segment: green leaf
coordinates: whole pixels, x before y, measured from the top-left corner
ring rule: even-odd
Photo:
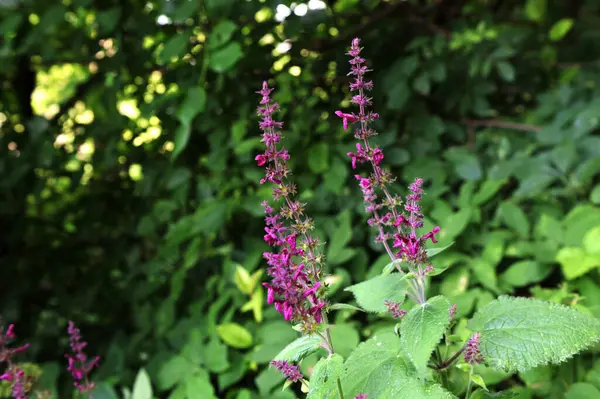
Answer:
[[[333,354],[327,358],[323,358],[314,366],[310,380],[310,388],[308,394],[307,399],[339,399],[337,381],[342,372],[343,358],[337,354]]]
[[[372,279],[345,288],[345,291],[352,292],[359,306],[369,312],[386,312],[387,308],[385,304],[385,300],[401,303],[404,301],[407,284],[402,275],[398,273],[378,276]]]
[[[552,266],[533,261],[524,260],[513,264],[499,277],[504,282],[515,287],[521,287],[533,283],[539,282],[545,279],[552,271]]]
[[[392,333],[377,335],[365,342],[360,344],[352,353],[345,362],[342,375],[342,384],[345,395],[352,397],[362,393],[368,394],[369,399],[384,398],[380,395],[386,388],[386,384],[392,384],[397,378],[412,376],[414,372],[408,360],[402,353],[399,338]]]
[[[444,251],[450,247],[455,243],[453,242],[451,242],[451,243],[445,246],[437,248],[430,248],[426,249],[426,253],[428,258],[434,257],[436,255]]]
[[[243,293],[248,295],[252,292],[253,288],[253,283],[252,279],[250,275],[246,269],[240,265],[236,265],[236,269],[234,275],[234,282],[239,290]]]
[[[597,205],[600,204],[600,184],[594,187],[590,194],[590,202]]]
[[[569,387],[568,391],[565,392],[564,399],[600,399],[600,390],[593,385],[589,383],[581,382],[577,382]]]
[[[236,323],[225,323],[217,326],[217,333],[222,340],[227,344],[232,347],[239,348],[247,348],[251,346],[253,342],[252,335],[243,327]]]
[[[540,365],[551,363],[556,365],[600,340],[600,321],[587,314],[562,305],[536,299],[502,296],[480,309],[469,324],[469,329],[480,333],[480,350],[486,363],[495,368],[510,371],[524,371]]]
[[[348,358],[344,364],[341,378],[344,394],[348,397],[354,397],[360,393],[367,394],[369,399],[454,399],[453,395],[436,384],[424,384],[403,352],[398,337],[392,333],[382,333],[375,336],[357,347]]]
[[[533,21],[539,22],[543,20],[545,16],[547,7],[547,0],[527,0],[525,7],[525,12],[528,18]]]
[[[218,73],[222,73],[227,71],[231,69],[237,62],[237,61],[243,57],[243,53],[242,48],[240,44],[236,42],[233,42],[220,49],[212,52],[209,57],[209,65],[211,69]]]
[[[487,387],[481,375],[475,374],[470,376],[471,381],[477,385],[481,387],[486,391],[488,391]]]
[[[483,174],[479,158],[471,152],[465,148],[461,148],[455,147],[456,148],[451,148],[444,152],[444,157],[452,163],[458,175],[462,178],[468,181],[481,179]]]
[[[571,280],[581,276],[600,265],[600,258],[588,255],[583,249],[576,247],[564,247],[559,250],[556,256],[556,261],[560,263],[564,275],[567,280]]]
[[[569,18],[563,18],[557,22],[553,25],[549,32],[549,36],[550,40],[554,41],[558,41],[564,37],[571,29],[573,25],[574,21]]]
[[[96,19],[100,27],[100,32],[104,35],[108,35],[114,31],[120,18],[122,12],[121,7],[117,6],[108,9],[97,13]]]
[[[153,393],[150,378],[146,370],[142,368],[139,370],[134,383],[132,395],[132,399],[153,399]]]
[[[358,307],[352,305],[341,303],[337,303],[329,306],[329,309],[332,310],[355,310],[363,312],[364,310]]]
[[[426,73],[421,73],[421,74],[417,76],[413,83],[413,88],[419,93],[423,95],[428,95],[430,91],[430,84],[429,75]]]
[[[184,54],[188,44],[189,40],[189,34],[185,33],[181,33],[176,35],[172,37],[165,43],[161,53],[158,58],[160,63],[165,64],[170,62],[174,58],[180,58]]]
[[[178,127],[176,131],[174,143],[174,147],[173,151],[171,155],[171,160],[174,161],[185,148],[187,145],[191,133],[191,129],[190,125],[183,124]]]
[[[237,25],[233,22],[229,20],[224,20],[215,25],[212,30],[210,34],[208,39],[208,43],[209,49],[215,49],[222,46],[228,42],[231,38],[233,34],[237,31]]]
[[[220,342],[220,340],[213,336],[208,343],[204,349],[204,357],[203,355],[205,365],[208,370],[215,373],[221,373],[229,368],[230,364],[227,358],[228,351],[227,346]]]
[[[310,148],[308,156],[308,165],[312,172],[317,173],[322,173],[326,172],[329,166],[329,148],[326,142],[320,142],[315,144]]]
[[[529,222],[525,213],[515,204],[511,202],[503,202],[498,209],[499,215],[506,225],[518,232],[522,237],[528,237],[530,228]]]
[[[162,364],[157,376],[157,384],[160,390],[166,390],[171,388],[181,381],[193,374],[195,367],[190,361],[181,356],[173,356],[166,363]]]
[[[485,203],[497,193],[502,187],[506,183],[506,179],[501,179],[497,180],[493,179],[489,179],[484,181],[479,190],[473,197],[473,205],[477,206]]]
[[[204,88],[200,86],[196,86],[188,89],[186,91],[187,94],[185,99],[180,106],[178,112],[177,116],[181,123],[185,125],[189,125],[197,114],[204,111],[207,97]]]
[[[214,389],[211,384],[208,373],[204,370],[200,370],[200,371],[191,376],[187,378],[185,383],[186,389],[186,399],[210,399],[214,398]]]
[[[600,255],[600,226],[597,226],[588,231],[585,235],[583,241],[583,245],[585,250],[587,254],[592,255]]]
[[[437,296],[430,299],[425,304],[418,304],[409,311],[407,315],[403,318],[401,325],[401,341],[403,349],[419,371],[424,372],[431,354],[438,344],[450,322],[450,303],[444,296]]]
[[[323,339],[318,336],[303,336],[288,344],[273,360],[284,360],[293,362],[297,362],[319,349]]]
[[[496,64],[496,67],[500,75],[505,81],[510,82],[514,81],[515,77],[515,69],[512,64],[506,61],[501,61]]]

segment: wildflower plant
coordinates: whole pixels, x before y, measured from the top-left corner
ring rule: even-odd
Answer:
[[[335,111],[345,129],[352,129],[357,140],[355,151],[348,153],[363,200],[369,224],[375,230],[375,241],[386,251],[390,261],[379,276],[346,288],[354,295],[357,304],[331,304],[326,301],[325,265],[320,242],[311,233],[315,223],[305,214],[305,205],[297,200],[297,188],[292,182],[288,162],[290,155],[282,144],[282,122],[275,120],[279,105],[270,98],[272,90],[265,81],[259,93],[261,98],[258,110],[265,151],[255,159],[266,171],[261,184],[271,183],[274,203],[262,203],[265,213],[265,240],[274,250],[264,254],[270,279],[265,285],[268,300],[302,335],[279,353],[270,364],[286,377],[286,385],[300,382],[309,399],[342,399],[439,398],[470,397],[475,388],[479,397],[487,397],[485,381],[476,371],[485,366],[509,372],[525,371],[541,365],[560,363],[600,340],[600,321],[588,314],[569,307],[536,299],[501,296],[479,310],[458,335],[453,320],[458,307],[442,295],[430,296],[428,282],[431,277],[441,275],[446,269],[435,267],[431,258],[446,248],[426,248],[437,243],[436,235],[444,228],[437,226],[423,233],[424,217],[420,203],[425,191],[425,181],[417,177],[409,186],[406,196],[395,194],[395,177],[385,168],[383,151],[369,140],[378,133],[372,125],[380,116],[372,110],[373,101],[369,94],[375,84],[366,77],[369,71],[358,37],[352,41],[349,51],[351,102],[356,109]],[[340,309],[351,309],[386,315],[398,321],[396,328],[376,334],[361,344],[345,359],[336,352],[331,337],[328,313]],[[309,378],[302,375],[298,366],[306,356],[317,351],[322,346],[329,353],[316,363]],[[457,374],[467,384],[455,384]]]

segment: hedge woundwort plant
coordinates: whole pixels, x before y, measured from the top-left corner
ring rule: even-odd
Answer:
[[[373,100],[367,95],[374,83],[365,77],[368,70],[358,38],[353,40],[349,49],[352,101],[358,111],[335,111],[345,129],[354,128],[354,136],[358,141],[355,152],[348,152],[353,170],[366,163],[371,169],[368,175],[356,174],[370,225],[376,229],[375,241],[382,245],[391,261],[379,276],[347,288],[354,295],[357,304],[328,304],[325,299],[327,287],[323,282],[325,264],[318,240],[310,234],[314,222],[304,213],[305,205],[294,198],[298,188],[288,180],[290,173],[287,162],[290,156],[280,143],[282,123],[273,118],[279,106],[270,97],[272,90],[265,82],[259,93],[262,97],[258,111],[266,151],[256,157],[259,166],[266,166],[266,174],[261,183],[272,183],[274,200],[280,203],[278,209],[265,202],[266,223],[264,240],[277,251],[264,253],[271,280],[265,284],[269,302],[304,335],[289,345],[270,363],[287,378],[286,385],[300,381],[308,399],[345,399],[437,398],[470,397],[474,389],[487,390],[484,379],[476,373],[479,364],[511,372],[528,370],[539,365],[561,362],[600,340],[600,320],[569,307],[536,299],[501,296],[480,309],[468,323],[470,335],[462,336],[462,343],[453,334],[455,307],[442,294],[428,298],[428,279],[446,271],[435,267],[430,258],[446,248],[425,249],[428,239],[435,245],[440,226],[421,234],[424,216],[420,206],[424,182],[421,178],[415,178],[405,198],[394,194],[392,188],[396,178],[382,166],[385,157],[382,149],[372,144],[370,138],[378,133],[370,126],[380,115],[370,110]],[[340,309],[387,314],[400,321],[390,332],[380,332],[361,344],[345,359],[335,352],[327,319],[328,312]],[[308,381],[300,372],[298,365],[306,356],[317,351],[322,346],[329,354],[317,362]],[[451,379],[465,384],[449,383]]]

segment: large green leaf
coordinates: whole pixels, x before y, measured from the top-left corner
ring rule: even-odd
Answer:
[[[314,367],[310,380],[310,388],[308,394],[307,399],[335,399],[339,398],[338,389],[338,379],[342,373],[343,358],[337,354],[333,354],[326,358],[322,358]]]
[[[417,369],[421,371],[425,370],[428,361],[433,351],[438,344],[448,326],[450,319],[450,303],[444,296],[436,296],[425,303],[416,305],[404,318],[402,321],[400,330],[402,347]]]
[[[524,371],[542,364],[559,363],[584,349],[600,339],[600,321],[587,314],[562,305],[534,299],[501,296],[480,310],[470,322],[470,329],[480,333],[480,350],[485,361],[492,367],[509,371]]]
[[[407,284],[406,280],[398,273],[394,273],[387,275],[382,275],[355,285],[346,288],[345,290],[353,293],[358,304],[365,310],[371,312],[386,312],[387,308],[384,302],[387,300],[400,303],[404,301]]]
[[[344,394],[348,397],[353,397],[361,393],[368,395],[368,399],[449,399],[455,397],[438,385],[432,385],[423,382],[409,360],[403,352],[399,339],[394,333],[384,333],[375,336],[357,347],[348,358],[344,364],[342,375],[342,383]]]

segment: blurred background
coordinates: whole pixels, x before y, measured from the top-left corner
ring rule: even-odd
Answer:
[[[39,386],[62,398],[71,396],[71,382],[66,371],[67,321],[75,320],[88,344],[87,353],[102,355],[94,399],[128,397],[137,375],[139,387],[151,384],[156,398],[292,399],[301,392],[280,389],[284,378],[266,364],[298,335],[266,301],[260,282],[264,281],[262,201],[270,197],[270,189],[259,184],[263,171],[253,159],[262,149],[255,111],[263,79],[275,86],[293,178],[326,246],[331,301],[353,303],[344,287],[380,273],[387,262],[366,223],[361,195],[346,153],[355,149],[355,140],[332,112],[349,108],[347,48],[355,35],[361,38],[374,82],[374,110],[380,114],[375,142],[385,150],[384,164],[398,177],[394,190],[401,194],[416,176],[424,177],[426,226],[441,225],[440,246],[455,243],[433,262],[451,269],[431,282],[430,293],[444,293],[458,306],[456,336],[468,336],[465,320],[499,293],[536,297],[571,305],[600,317],[600,135],[600,3],[594,0],[367,0],[291,1],[271,0],[1,0],[0,13],[0,312],[5,323],[15,323],[18,342],[32,345],[18,361],[26,361]],[[491,388],[512,390],[521,398],[600,398],[600,364],[591,350],[559,367],[540,367],[528,373],[509,375],[478,366]],[[346,357],[359,341],[395,324],[392,318],[345,311],[333,313],[335,348]],[[469,377],[457,369],[451,377],[458,382]],[[308,374],[314,355],[302,364]]]

